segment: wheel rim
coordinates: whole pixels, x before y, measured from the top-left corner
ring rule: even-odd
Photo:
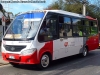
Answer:
[[[83,56],[86,56],[87,54],[87,49],[85,48],[83,52]]]
[[[49,62],[49,56],[47,55],[43,55],[41,59],[41,63],[42,67],[46,68],[47,66],[48,68]]]

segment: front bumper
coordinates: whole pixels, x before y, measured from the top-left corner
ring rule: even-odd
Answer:
[[[3,60],[10,62],[22,64],[38,64],[39,62],[37,58],[37,52],[37,51],[33,53],[35,54],[25,56],[21,56],[18,54],[14,54],[6,53],[2,53]],[[12,56],[13,56],[13,58],[9,58]]]

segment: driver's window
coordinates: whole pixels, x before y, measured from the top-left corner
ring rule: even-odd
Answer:
[[[58,19],[54,18],[53,17],[51,14],[52,17],[50,18],[46,18],[43,22],[39,32],[38,39],[40,42],[48,41],[53,40],[57,38],[57,26],[56,28],[57,24],[57,20]],[[51,15],[49,15],[49,16],[50,16]]]

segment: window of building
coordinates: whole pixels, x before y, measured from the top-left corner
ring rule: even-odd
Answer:
[[[8,20],[5,22],[5,25],[9,25],[11,22],[12,21]]]

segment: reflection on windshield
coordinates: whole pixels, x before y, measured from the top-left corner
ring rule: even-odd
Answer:
[[[20,15],[16,17],[16,18],[11,25],[7,31],[7,32],[4,38],[7,39],[26,39],[30,38],[35,37],[37,31],[42,18],[41,19],[41,14],[38,16],[40,18],[37,18],[37,16],[33,17],[34,18],[29,18],[30,16],[27,18],[26,14],[23,15]],[[33,13],[32,15],[31,13],[31,17],[32,17]],[[43,18],[43,13],[42,16]],[[28,16],[29,15],[30,15],[29,13]],[[36,14],[34,14],[34,15],[35,15]]]
[[[32,38],[30,37],[35,36],[36,33],[39,26],[40,21],[29,21],[28,24],[28,26],[25,25],[25,27],[23,27],[22,32],[22,38]]]

